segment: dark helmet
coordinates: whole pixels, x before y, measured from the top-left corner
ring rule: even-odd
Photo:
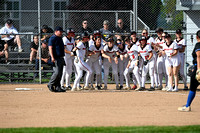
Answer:
[[[72,28],[67,28],[65,32],[68,34],[70,33],[74,33],[74,29]]]
[[[139,41],[146,40],[147,42],[147,38],[144,36],[140,36],[139,39]]]
[[[104,39],[106,40],[104,41],[109,42],[114,41],[113,36],[110,35]]]
[[[96,38],[96,36],[100,36],[101,38],[101,32],[99,30],[95,30],[93,33],[94,38]]]
[[[89,36],[88,32],[83,32],[81,35],[82,40],[84,38],[89,38]]]
[[[160,27],[156,29],[155,32],[156,33],[160,33],[164,31],[162,27],[161,29]]]

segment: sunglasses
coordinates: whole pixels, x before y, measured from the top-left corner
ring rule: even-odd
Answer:
[[[123,24],[121,22],[117,24]]]
[[[148,33],[145,33],[147,32],[141,34],[143,34],[143,35]]]
[[[86,22],[82,24],[87,24],[87,22]]]

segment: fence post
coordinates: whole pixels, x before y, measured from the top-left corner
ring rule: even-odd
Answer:
[[[41,24],[40,10],[40,0],[38,0],[38,29],[39,37],[38,35],[39,40],[39,44],[38,42],[39,46],[38,48],[39,54],[39,82],[41,85],[41,33],[40,26],[41,28],[40,22]]]
[[[63,12],[63,27],[64,31],[66,28],[65,27],[65,23],[66,17],[65,16],[65,12]],[[67,26],[68,26],[68,25],[67,24]]]
[[[134,19],[133,23],[133,27],[134,31],[138,32],[137,31],[137,21],[138,17],[137,12],[137,0],[133,0],[133,10],[134,14],[133,19],[134,17],[133,21]]]
[[[115,12],[115,19],[116,17],[115,21],[116,19],[115,23],[115,27],[117,27],[118,16],[118,12]]]

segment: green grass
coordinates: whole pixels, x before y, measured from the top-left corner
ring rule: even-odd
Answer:
[[[5,128],[0,129],[0,133],[81,133],[79,132],[84,133],[128,133],[132,132],[135,133],[172,133],[200,133],[200,125],[195,125],[193,126],[154,126],[128,127],[77,127],[59,128]]]

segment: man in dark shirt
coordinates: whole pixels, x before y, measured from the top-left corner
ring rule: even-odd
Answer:
[[[118,19],[117,24],[118,25],[115,31],[117,33],[126,33],[130,32],[130,30],[127,25],[125,25],[122,19]]]
[[[38,46],[39,40],[38,39],[38,35],[34,35],[33,40],[33,42],[31,42],[30,47],[31,51],[30,55],[30,59],[29,64],[32,64],[33,59],[35,59],[37,54]]]
[[[79,33],[84,33],[85,32],[92,33],[92,29],[88,27],[88,23],[87,20],[84,20],[82,23],[82,27],[80,28]]]
[[[54,71],[50,80],[48,84],[48,87],[50,91],[55,92],[64,92],[67,90],[63,90],[61,87],[60,82],[62,75],[63,71],[64,59],[64,44],[62,39],[63,29],[61,27],[57,26],[55,29],[54,34],[49,39],[48,45],[52,63],[56,64],[55,65],[53,68]]]

